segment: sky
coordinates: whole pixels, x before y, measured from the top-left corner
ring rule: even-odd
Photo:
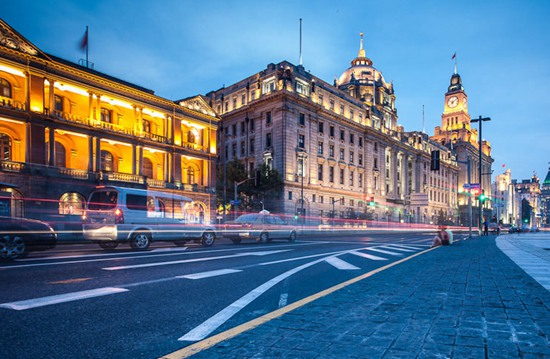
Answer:
[[[330,84],[347,69],[359,50],[359,34],[364,32],[364,47],[375,68],[381,71],[386,81],[393,81],[400,124],[408,131],[424,131],[431,135],[441,122],[444,99],[454,67],[452,56],[456,53],[457,65],[468,100],[471,118],[490,117],[492,121],[483,123],[483,138],[492,144],[493,177],[510,168],[514,180],[531,179],[534,173],[543,181],[550,166],[550,20],[550,0],[468,0],[458,1],[436,0],[409,1],[405,0],[312,1],[288,0],[271,1],[105,0],[83,1],[73,0],[18,0],[3,4],[0,17],[28,40],[45,52],[76,63],[86,56],[78,47],[86,29],[89,25],[89,61],[93,62],[95,70],[150,89],[163,98],[175,100],[206,93],[235,83],[266,68],[268,64],[286,60],[298,66],[300,55],[300,17],[302,21],[302,56],[304,68]]]

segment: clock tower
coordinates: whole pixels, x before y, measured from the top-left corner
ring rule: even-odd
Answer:
[[[444,111],[442,115],[442,125],[441,130],[445,132],[450,131],[458,131],[462,129],[470,130],[470,116],[468,112],[468,99],[463,87],[460,75],[455,72],[451,78],[448,90],[445,94],[445,98]]]

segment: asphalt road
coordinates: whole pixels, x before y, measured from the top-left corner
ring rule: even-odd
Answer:
[[[189,246],[180,248],[170,244],[156,244],[148,252],[136,252],[123,245],[111,252],[106,252],[91,244],[76,244],[59,246],[54,250],[33,253],[26,259],[0,264],[0,279],[2,286],[0,293],[0,343],[4,358],[156,358],[253,319],[330,287],[429,248],[433,234],[388,232],[383,234],[312,237],[298,238],[297,242],[275,241],[269,244],[244,242],[238,246],[223,238],[212,247]]]

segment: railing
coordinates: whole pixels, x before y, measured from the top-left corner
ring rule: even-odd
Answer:
[[[9,161],[1,160],[0,163],[0,168],[2,171],[13,172],[21,172],[26,168],[24,163]]]
[[[1,96],[0,97],[0,106],[7,107],[14,109],[22,110],[26,110],[26,103],[24,102],[17,101],[7,97]]]
[[[162,188],[166,188],[166,184],[165,181],[161,180],[154,179],[150,178],[147,178],[147,185],[150,187]]]
[[[73,178],[83,179],[87,179],[88,177],[88,171],[84,170],[65,168],[58,168],[58,173],[61,175]]]
[[[143,176],[123,173],[113,172],[102,172],[101,175],[101,179],[103,180],[116,181],[127,182],[143,184],[145,183]]]

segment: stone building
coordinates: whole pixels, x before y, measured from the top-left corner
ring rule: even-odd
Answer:
[[[359,52],[350,65],[332,85],[310,73],[301,65],[296,66],[286,61],[268,64],[265,69],[229,86],[208,93],[212,107],[222,119],[223,131],[218,141],[220,153],[225,154],[225,162],[236,158],[244,163],[250,176],[264,163],[277,170],[282,176],[285,186],[278,199],[266,206],[270,211],[287,214],[302,213],[311,221],[326,221],[333,216],[339,218],[368,218],[387,221],[433,223],[456,221],[458,166],[451,150],[418,132],[406,132],[399,126],[393,84],[386,81],[367,56],[361,35]],[[436,149],[440,151],[440,171],[430,171],[431,152]]]
[[[478,130],[472,127],[472,120],[468,111],[468,97],[463,87],[461,78],[456,69],[451,77],[448,89],[444,96],[444,109],[441,119],[441,126],[437,126],[431,139],[443,145],[454,153],[459,166],[458,189],[458,205],[460,217],[459,224],[467,225],[469,220],[469,198],[472,198],[473,218],[480,218],[480,206],[484,216],[491,216],[491,179],[492,169],[491,147],[489,142],[481,139],[481,167],[480,163],[480,139]],[[476,191],[467,188],[470,184],[476,184],[481,192],[485,194],[487,200],[480,205]],[[479,220],[473,223],[478,224]]]
[[[0,19],[0,208],[4,214],[64,221],[77,221],[83,210],[86,197],[98,185],[110,184],[129,187],[148,188],[186,195],[194,200],[185,211],[192,218],[211,220],[211,210],[215,205],[215,193],[216,131],[219,119],[207,103],[199,96],[175,102],[156,96],[153,91],[96,71],[90,66],[81,66],[43,52]]]

